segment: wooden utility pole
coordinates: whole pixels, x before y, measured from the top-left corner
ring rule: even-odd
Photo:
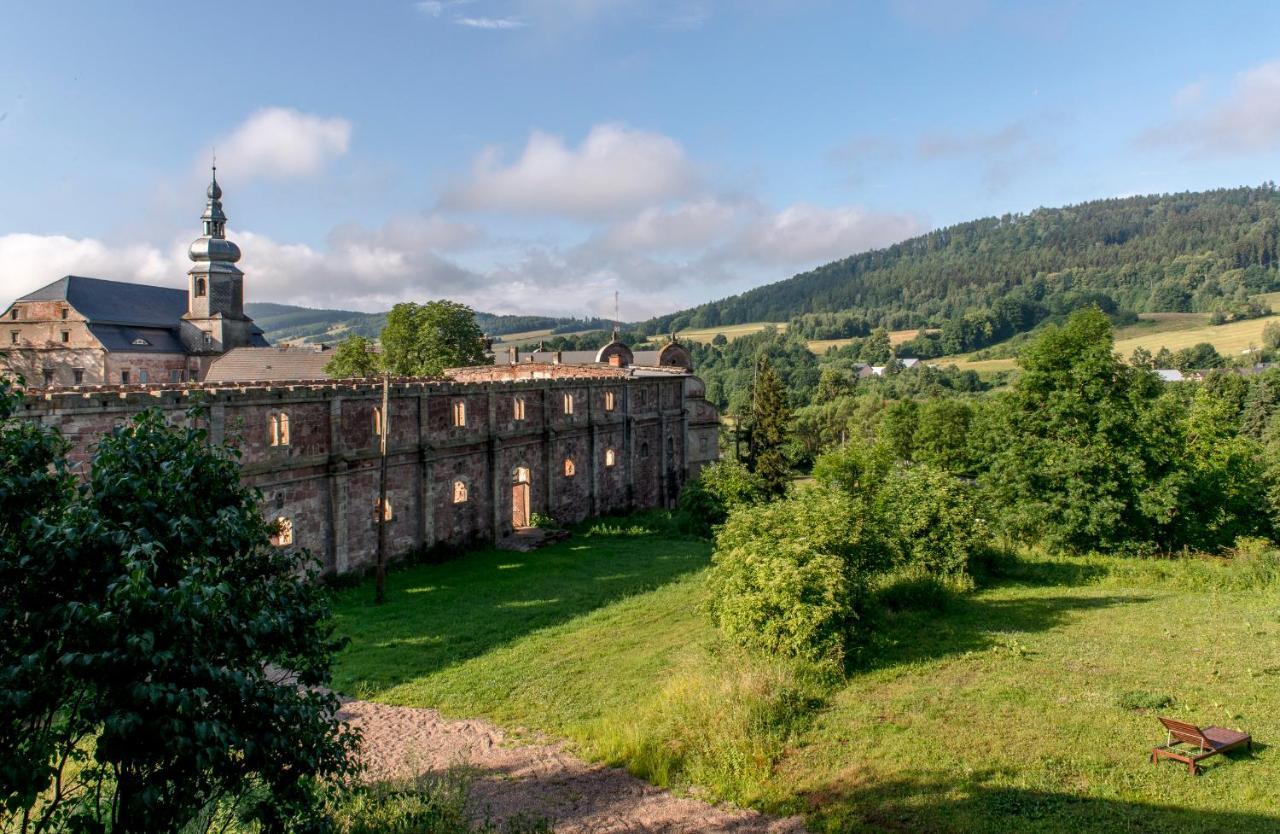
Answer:
[[[387,537],[387,494],[388,460],[387,449],[389,418],[389,373],[384,371],[379,426],[380,456],[379,497],[376,513],[378,528],[375,581],[375,604],[382,604],[385,600],[385,580]]]

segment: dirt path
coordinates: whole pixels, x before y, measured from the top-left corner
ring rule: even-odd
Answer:
[[[522,745],[505,742],[503,731],[482,721],[445,719],[435,710],[350,701],[344,705],[342,718],[363,730],[365,741],[364,756],[372,778],[400,777],[442,771],[464,762],[482,772],[473,785],[470,801],[471,811],[478,819],[488,814],[497,823],[520,812],[551,819],[557,832],[584,834],[719,832],[726,834],[802,834],[805,830],[798,818],[776,819],[751,811],[712,806],[694,799],[677,797],[616,769],[582,762],[558,745]]]

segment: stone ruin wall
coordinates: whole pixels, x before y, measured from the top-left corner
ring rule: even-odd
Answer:
[[[528,508],[567,523],[606,513],[672,505],[684,481],[717,456],[718,414],[703,398],[703,383],[694,376],[670,374],[636,378],[608,368],[525,367],[454,372],[455,380],[394,380],[390,386],[388,454],[389,556],[440,545],[463,546],[511,534],[516,470],[528,469]],[[96,440],[143,409],[156,406],[180,423],[198,391],[208,405],[206,420],[214,441],[231,441],[241,449],[244,480],[262,491],[264,516],[290,520],[294,546],[310,549],[329,573],[367,569],[376,557],[379,454],[374,410],[382,403],[380,381],[326,382],[109,386],[31,394],[25,403],[25,416],[59,429],[72,444],[71,461],[86,467]],[[289,443],[271,445],[272,419],[287,414]],[[466,408],[465,426],[454,426],[454,408],[459,402]],[[466,501],[455,501],[455,480],[466,485]],[[513,417],[516,397],[524,400],[524,420]],[[564,396],[573,397],[573,414],[564,414]],[[574,474],[565,475],[565,459],[574,461]],[[606,409],[606,394],[613,394],[613,409]],[[606,465],[607,450],[613,450],[614,465]]]

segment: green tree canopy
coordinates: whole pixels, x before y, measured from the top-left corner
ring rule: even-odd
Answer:
[[[490,364],[483,342],[483,334],[476,322],[474,312],[467,306],[447,300],[438,300],[421,305],[410,302],[395,305],[389,313],[381,337],[384,365],[391,374],[401,376],[440,376],[446,368]]]
[[[366,378],[376,376],[381,370],[381,361],[374,341],[353,333],[341,341],[336,347],[332,357],[325,367],[325,372],[329,377],[337,379],[352,378]]]
[[[177,831],[198,817],[242,800],[243,813],[273,830],[315,816],[317,779],[347,775],[356,739],[336,721],[338,698],[326,690],[332,654],[341,644],[332,637],[326,593],[301,552],[268,544],[274,528],[261,517],[257,492],[243,485],[235,455],[210,443],[197,414],[189,414],[186,427],[168,426],[159,411],[149,411],[100,440],[86,488],[73,493],[60,474],[58,439],[24,421],[1,420],[0,535],[13,542],[17,533],[28,544],[0,551],[0,704],[0,770],[5,814],[55,821],[68,830],[127,832]],[[13,413],[13,398],[5,398],[0,419]]]

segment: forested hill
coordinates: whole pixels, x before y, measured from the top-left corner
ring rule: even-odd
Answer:
[[[386,313],[367,313],[330,309],[319,309],[265,302],[245,304],[246,312],[264,331],[268,340],[274,344],[285,341],[316,342],[333,342],[351,334],[377,338],[386,322]],[[599,319],[582,319],[529,315],[504,315],[476,312],[476,322],[490,337],[541,330],[557,333],[608,327],[609,323]]]
[[[1244,303],[1250,294],[1275,288],[1280,232],[1280,194],[1272,182],[1259,187],[1099,200],[1072,206],[980,219],[931,232],[887,248],[858,254],[785,280],[644,323],[646,333],[762,321],[784,322],[800,316],[816,320],[847,311],[867,323],[896,329],[943,323],[975,310],[989,310],[1002,298],[1060,308],[1082,295],[1099,294],[1121,309],[1136,311],[1215,311]]]

